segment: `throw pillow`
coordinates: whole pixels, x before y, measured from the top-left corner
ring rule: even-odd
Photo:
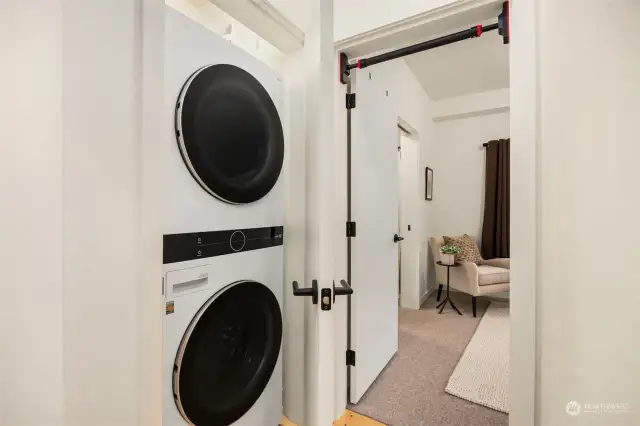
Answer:
[[[481,265],[483,260],[476,242],[473,238],[466,234],[465,235],[452,237],[448,236],[444,236],[445,245],[455,245],[461,249],[461,253],[456,256],[456,260],[460,262],[472,262]]]

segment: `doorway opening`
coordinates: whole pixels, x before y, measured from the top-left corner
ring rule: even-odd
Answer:
[[[455,413],[462,413],[462,424],[508,424],[505,405],[508,365],[500,364],[508,359],[509,311],[498,307],[486,296],[495,288],[509,290],[509,266],[477,264],[448,268],[438,264],[443,237],[471,236],[457,244],[479,243],[484,215],[486,150],[484,142],[509,138],[509,58],[502,33],[490,32],[480,40],[453,44],[362,70],[372,64],[365,61],[349,75],[348,111],[350,220],[358,223],[358,236],[351,239],[350,280],[355,292],[351,299],[349,349],[354,355],[349,366],[349,400],[352,410],[388,424],[412,425],[422,423],[441,424]],[[499,403],[467,400],[463,392],[486,377],[492,378],[482,385],[499,389]],[[401,116],[406,117],[419,131],[420,141],[397,127]],[[461,312],[438,304],[448,296],[449,272],[451,276],[451,297]],[[492,28],[495,18],[476,18],[482,29]],[[462,362],[467,345],[476,349],[471,360]],[[487,331],[476,346],[472,344],[477,329]],[[479,62],[488,65],[471,75],[467,70]],[[486,348],[491,350],[490,362],[472,362],[487,355]],[[486,327],[480,324],[485,316],[493,321]],[[447,29],[457,30],[462,25],[458,22]],[[443,284],[442,299],[436,290]],[[498,339],[501,345],[485,345]],[[476,374],[489,369],[492,374]],[[459,37],[471,32],[464,29]]]
[[[420,236],[416,234],[422,227],[418,226],[419,218],[419,173],[420,151],[419,142],[415,135],[398,123],[398,235],[402,240],[398,247],[398,303],[401,308],[419,308],[420,300],[419,288],[420,250]]]

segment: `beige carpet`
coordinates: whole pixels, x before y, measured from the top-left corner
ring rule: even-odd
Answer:
[[[448,306],[441,316],[437,314],[435,296],[426,301],[421,310],[407,310],[400,313],[399,351],[358,404],[350,406],[351,410],[373,418],[392,426],[508,426],[508,415],[445,393],[448,380],[471,338],[489,302],[486,298],[478,298],[478,317],[473,319],[471,307],[471,296],[460,293],[452,293],[452,298],[464,316],[460,316]]]
[[[472,402],[507,413],[508,409],[509,350],[509,309],[508,305],[493,302],[488,308],[466,349],[449,380],[445,389],[447,393],[451,394]]]

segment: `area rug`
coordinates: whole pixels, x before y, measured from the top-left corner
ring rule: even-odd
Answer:
[[[447,393],[478,404],[503,412],[508,413],[509,352],[509,310],[508,305],[492,302],[487,310],[451,376],[445,389]]]

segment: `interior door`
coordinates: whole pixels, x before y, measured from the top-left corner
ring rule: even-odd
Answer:
[[[400,231],[404,239],[402,243],[402,255],[400,263],[400,271],[402,291],[400,305],[407,308],[418,309],[420,304],[419,274],[420,238],[419,231],[420,227],[418,223],[419,219],[417,210],[419,197],[419,154],[417,141],[411,139],[405,134],[401,134],[400,138],[401,146],[401,155],[399,175],[400,185]]]
[[[349,366],[349,398],[351,403],[357,403],[396,352],[398,347],[398,249],[394,237],[398,232],[398,186],[397,119],[392,106],[392,95],[376,79],[376,70],[369,72],[358,72],[352,90],[356,95],[356,108],[351,110],[350,166],[351,174],[351,220],[356,222],[356,236],[350,241],[350,278],[354,291],[350,307],[350,349],[356,352],[355,366]]]

